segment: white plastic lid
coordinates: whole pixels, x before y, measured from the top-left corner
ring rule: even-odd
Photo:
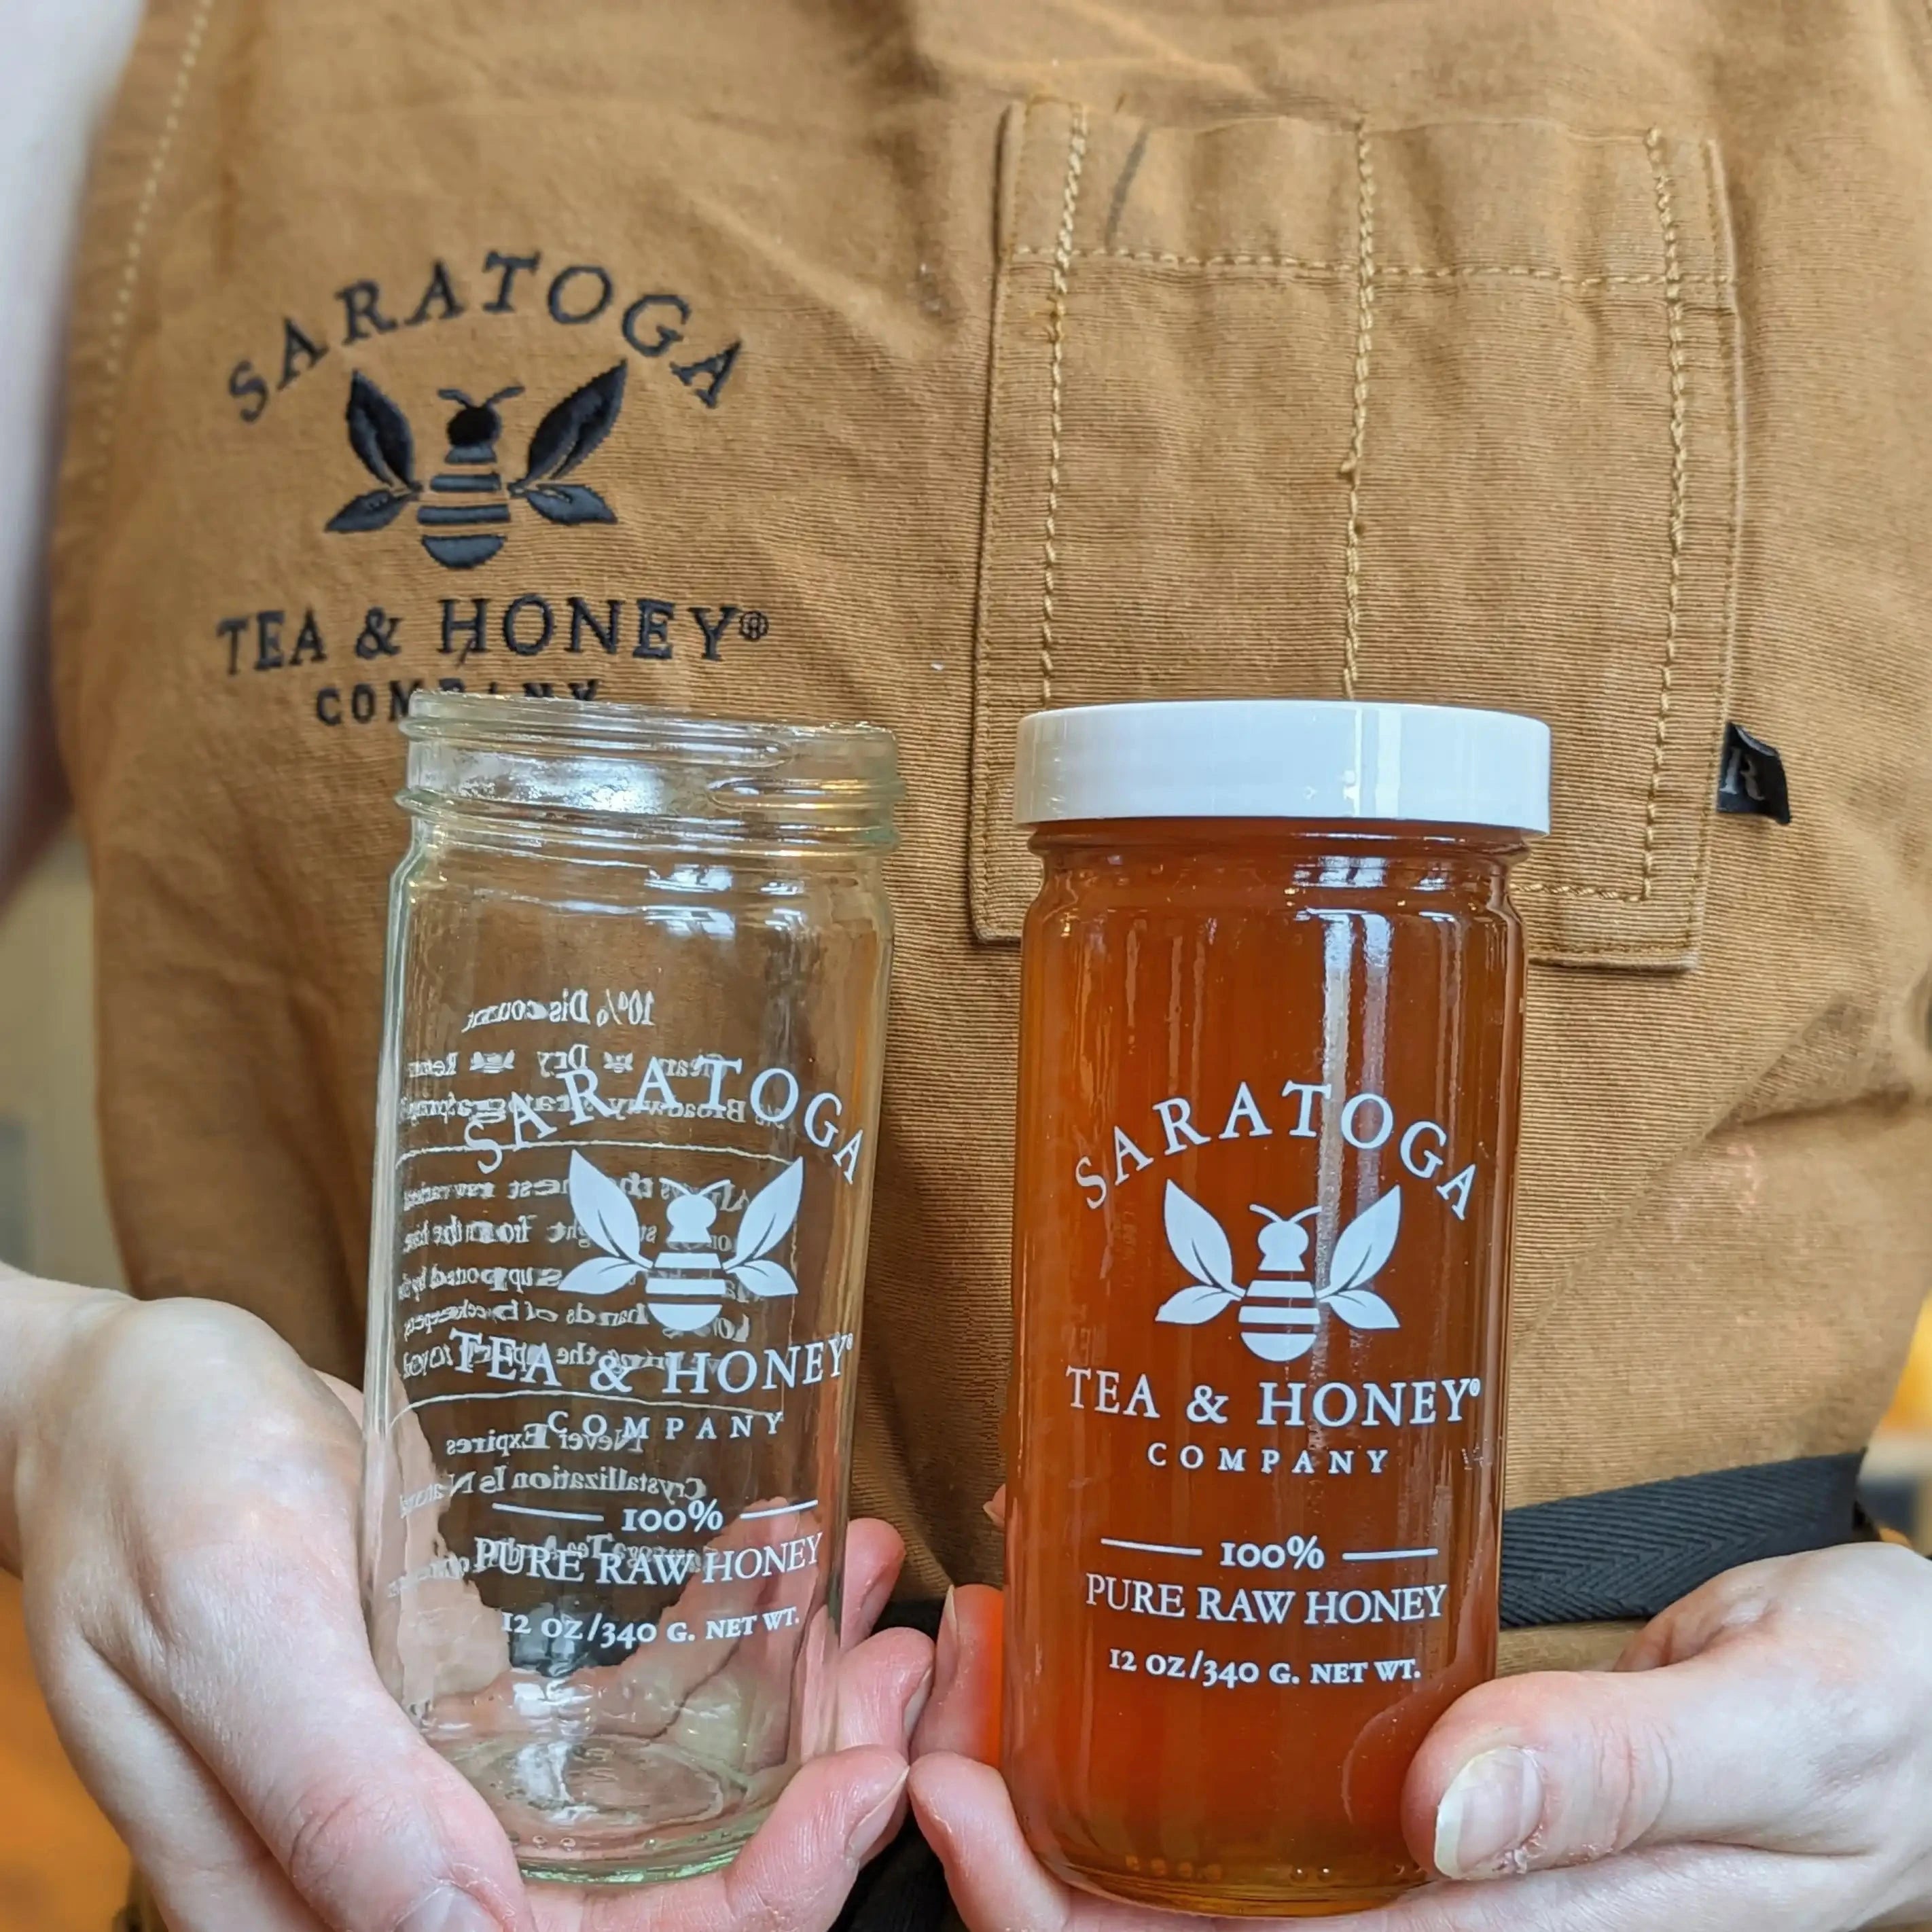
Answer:
[[[1549,830],[1550,731],[1542,721],[1512,712],[1428,705],[1290,700],[1228,700],[1120,704],[1045,710],[1021,721],[1015,788],[1015,819],[1022,826],[1084,819],[1238,818],[1455,824],[1544,834]]]

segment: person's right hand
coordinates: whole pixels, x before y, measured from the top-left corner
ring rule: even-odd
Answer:
[[[13,1391],[18,1531],[30,1644],[55,1721],[81,1776],[130,1846],[174,1932],[818,1932],[836,1918],[860,1865],[895,1830],[902,1814],[907,1738],[932,1683],[932,1646],[910,1630],[866,1637],[896,1579],[902,1546],[884,1524],[855,1522],[848,1543],[837,1752],[806,1764],[735,1864],[706,1877],[635,1891],[523,1884],[506,1838],[481,1797],[422,1740],[376,1676],[358,1597],[356,1522],[360,1450],[352,1394],[316,1377],[261,1322],[218,1304],[77,1296],[70,1329],[26,1393]]]
[[[1906,1550],[1856,1544],[1760,1562],[1722,1574],[1653,1618],[1611,1671],[1551,1672],[1495,1679],[1470,1690],[1436,1722],[1407,1774],[1402,1819],[1410,1851],[1439,1878],[1381,1907],[1331,1919],[1335,1932],[1827,1932],[1932,1922],[1932,1566]],[[1288,1922],[1171,1915],[1074,1889],[1042,1865],[1023,1834],[998,1766],[1003,1605],[999,1592],[966,1586],[953,1591],[940,1631],[936,1684],[916,1735],[909,1791],[915,1815],[946,1869],[960,1919],[982,1932],[1289,1932]]]

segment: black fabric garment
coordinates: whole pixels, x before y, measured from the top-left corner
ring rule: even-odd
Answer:
[[[937,1932],[946,1919],[950,1898],[942,1866],[910,1815],[897,1838],[862,1870],[833,1932]],[[914,1628],[936,1640],[944,1604],[934,1600],[892,1603],[880,1618],[878,1628]]]
[[[1648,1619],[1723,1571],[1757,1560],[1868,1539],[1874,1533],[1856,1503],[1862,1452],[1723,1470],[1551,1502],[1508,1512],[1503,1526],[1501,1620],[1503,1628]]]

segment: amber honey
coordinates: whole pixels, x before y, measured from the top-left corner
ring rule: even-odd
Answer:
[[[1508,1244],[1523,979],[1520,934],[1505,888],[1523,834],[1508,826],[1258,818],[1057,820],[1036,832],[1046,878],[1024,936],[1008,1565],[1006,1774],[1028,1838],[1048,1868],[1079,1886],[1171,1910],[1288,1916],[1341,1912],[1383,1900],[1422,1880],[1400,1828],[1406,1769],[1433,1720],[1495,1667]]]

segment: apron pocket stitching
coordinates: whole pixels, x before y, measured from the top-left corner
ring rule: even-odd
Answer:
[[[1688,413],[1682,269],[1672,179],[1662,152],[1660,133],[1653,128],[1644,138],[1655,188],[1663,261],[1662,283],[1668,340],[1667,359],[1671,405],[1669,426],[1671,483],[1666,530],[1667,554],[1665,632],[1654,726],[1653,752],[1641,841],[1640,884],[1636,892],[1576,884],[1523,880],[1518,890],[1610,899],[1627,904],[1647,904],[1655,892],[1655,840],[1660,792],[1667,751],[1672,687],[1680,639],[1683,565],[1688,503]]]
[[[1186,515],[1160,526],[1120,475],[1090,469],[1082,436],[1118,435],[1170,496],[1204,454],[1160,388],[1200,365],[1180,332],[1192,323],[1234,332],[1207,340],[1252,382],[1270,288],[1279,290],[1298,364],[1302,551],[1301,629],[1277,624],[1265,664],[1328,663],[1342,694],[1372,694],[1386,673],[1405,695],[1534,707],[1538,684],[1568,656],[1558,613],[1603,628],[1604,689],[1570,751],[1570,836],[1517,878],[1539,962],[1692,965],[1714,842],[1702,764],[1715,765],[1730,668],[1741,486],[1736,281],[1713,143],[1640,128],[1608,137],[1550,133],[1550,170],[1520,178],[1580,184],[1570,208],[1535,186],[1514,238],[1483,196],[1487,123],[1444,123],[1472,139],[1444,152],[1366,119],[1287,124],[1285,153],[1329,136],[1326,158],[1295,152],[1297,195],[1259,199],[1216,145],[1240,139],[1244,122],[1144,142],[1144,129],[1082,105],[1041,100],[1013,108],[1003,184],[976,652],[971,926],[982,941],[1015,937],[1029,892],[1023,840],[1006,828],[1010,728],[1032,705],[1216,690],[1229,674],[1206,654],[1190,678],[1191,646],[1156,658],[1137,642],[1100,655],[1085,634],[1096,610],[1136,638],[1121,579],[1090,580],[1085,560],[1126,544],[1125,575],[1146,574],[1150,634],[1171,632],[1175,575],[1147,560],[1199,528],[1209,546],[1237,540],[1232,526]],[[1520,602],[1502,610],[1519,641],[1489,640],[1460,685],[1438,649],[1411,661],[1421,598],[1413,531],[1455,522],[1452,478],[1460,469],[1475,490],[1510,481],[1502,419],[1478,415],[1441,472],[1418,468],[1413,451],[1448,433],[1462,378],[1510,384],[1493,350],[1519,334],[1564,377],[1606,379],[1589,428],[1613,455],[1599,562],[1560,575],[1541,638],[1525,628]],[[1184,232],[1114,234],[1105,195],[1133,142],[1162,167],[1151,206]],[[1466,596],[1489,568],[1498,585],[1528,585],[1498,533],[1447,573]],[[1150,330],[1148,384],[1093,382],[1137,326]],[[1469,307],[1467,322],[1424,314],[1435,292]],[[1509,308],[1510,288],[1544,291],[1550,308]],[[1351,376],[1321,400],[1317,359]],[[1546,450],[1525,458],[1518,488],[1551,470]],[[1594,515],[1598,498],[1574,489],[1563,500],[1571,512]],[[1375,477],[1365,467],[1372,402],[1378,459]],[[1328,292],[1333,326],[1304,305]],[[1520,502],[1502,514],[1538,526]],[[1520,140],[1504,164],[1536,154]],[[1501,122],[1512,140],[1535,126]]]
[[[1375,270],[1374,243],[1375,178],[1366,122],[1355,127],[1358,223],[1357,272],[1358,310],[1350,442],[1342,472],[1348,482],[1347,517],[1345,537],[1343,686],[1344,696],[1352,700],[1357,695],[1360,641],[1361,475],[1365,452],[1374,318]]]
[[[1053,614],[1061,463],[1064,355],[1074,229],[1086,149],[1088,114],[1083,106],[1075,110],[1071,121],[1060,229],[1052,269],[1050,349],[1048,463],[1042,553],[1042,583],[1040,657],[1041,700],[1043,706],[1052,702],[1053,673]]]
[[[1661,132],[1654,127],[1647,132],[1645,145],[1654,176],[1666,281],[1664,291],[1669,337],[1671,471],[1666,626],[1656,717],[1652,770],[1647,795],[1642,841],[1641,901],[1648,903],[1654,892],[1656,829],[1668,736],[1672,687],[1680,640],[1683,564],[1688,513],[1688,464],[1686,366],[1680,254],[1672,178],[1663,153]]]
[[[1278,268],[1315,272],[1328,278],[1353,277],[1355,265],[1350,262],[1325,261],[1281,254],[1232,253],[1202,256],[1185,255],[1170,251],[1132,249],[1114,247],[1084,247],[1071,250],[1070,260],[1120,260],[1151,265],[1199,268],[1228,266]],[[1058,253],[1019,244],[1010,250],[1012,260],[1048,260]]]

